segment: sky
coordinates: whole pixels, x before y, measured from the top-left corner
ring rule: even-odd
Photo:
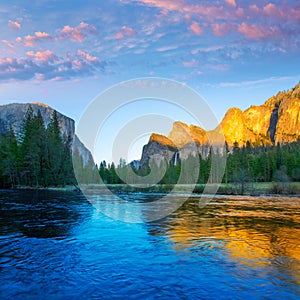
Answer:
[[[276,1],[220,0],[216,1],[188,0],[88,0],[82,1],[36,0],[0,1],[0,105],[15,102],[43,102],[78,121],[89,103],[105,90],[121,82],[141,77],[160,77],[178,81],[190,87],[199,93],[211,107],[219,121],[222,119],[227,109],[231,107],[239,107],[244,110],[251,105],[260,105],[271,96],[281,90],[292,88],[300,79],[300,2],[295,0]],[[98,147],[95,156],[97,161],[104,159],[112,161],[111,152],[114,137],[126,122],[142,114],[163,113],[172,119],[192,123],[193,119],[187,114],[173,107],[166,107],[154,101],[146,101],[135,106],[129,105],[112,115],[99,135]],[[137,142],[128,159],[138,158],[142,147],[150,135],[145,135]],[[164,128],[161,133],[168,134]]]

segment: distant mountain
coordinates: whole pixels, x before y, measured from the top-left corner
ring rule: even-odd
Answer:
[[[5,135],[12,127],[17,138],[20,137],[21,132],[27,110],[31,106],[33,111],[36,115],[39,109],[43,118],[46,127],[50,123],[51,117],[54,109],[44,104],[40,103],[28,103],[24,104],[16,103],[5,105],[0,106],[0,135]],[[83,144],[79,139],[75,133],[75,121],[72,119],[58,112],[57,112],[59,120],[61,132],[64,142],[71,138],[73,152],[77,150],[82,158],[85,165],[87,164],[89,160],[93,162],[93,158],[90,152]]]
[[[173,159],[173,161],[178,154],[182,160],[190,154],[195,155],[197,151],[204,157],[208,156],[209,148],[209,140],[213,140],[217,133],[222,131],[226,142],[230,148],[236,143],[240,146],[244,145],[248,142],[255,146],[266,145],[271,145],[279,143],[283,144],[298,141],[300,137],[300,82],[293,88],[285,92],[280,92],[275,96],[273,96],[260,106],[252,106],[243,112],[240,108],[230,108],[225,115],[221,123],[214,130],[206,131],[200,127],[193,125],[188,125],[179,121],[174,123],[171,131],[167,137],[156,134],[152,134],[147,145],[144,146],[141,161],[141,165],[147,164],[151,156],[155,154],[159,154],[168,160]],[[196,144],[196,148],[191,146]]]

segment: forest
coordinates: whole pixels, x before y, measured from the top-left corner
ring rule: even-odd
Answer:
[[[35,115],[31,107],[29,107],[20,133],[17,138],[11,127],[9,133],[0,137],[0,187],[5,188],[22,186],[37,187],[52,187],[71,185],[77,185],[73,168],[73,163],[76,170],[77,179],[81,183],[99,183],[99,174],[104,184],[124,184],[133,171],[140,176],[147,175],[150,171],[150,167],[143,167],[135,169],[134,164],[121,159],[118,165],[102,161],[99,167],[90,162],[85,166],[79,153],[74,152],[72,162],[71,136],[65,142],[61,135],[57,111],[53,112],[50,122],[46,128],[40,112]],[[240,147],[236,142],[232,148],[226,147],[226,151],[221,155],[226,155],[226,166],[223,178],[223,183],[239,186],[239,193],[243,194],[247,184],[255,182],[278,182],[283,183],[287,182],[300,181],[300,141],[288,144],[280,145],[253,146],[249,142],[244,146]],[[214,178],[209,176],[212,165],[212,148],[206,159],[190,156],[185,162],[185,171],[182,175],[182,183],[190,183],[192,173],[199,169],[197,184],[203,184],[207,182],[214,183]],[[165,173],[159,184],[177,184],[181,171],[182,163],[179,159],[176,164],[169,163]],[[123,180],[117,175],[122,173]]]
[[[40,110],[35,116],[31,107],[29,107],[20,133],[17,138],[11,127],[7,134],[0,137],[0,187],[8,187],[25,186],[36,187],[63,186],[72,183],[74,180],[71,152],[71,137],[65,143],[61,136],[58,116],[56,111],[53,112],[50,123],[46,129]]]
[[[282,189],[281,185],[276,185],[276,183],[300,182],[300,141],[292,143],[283,145],[252,146],[248,141],[242,148],[236,142],[231,150],[226,145],[226,166],[222,182],[236,187],[238,193],[243,194],[247,186],[252,183],[263,182],[274,182],[274,189]],[[196,175],[198,179],[197,184],[214,183],[214,177],[210,176],[211,169],[213,168],[212,163],[212,148],[207,158],[189,156],[185,162],[186,168],[189,171],[183,173],[183,182],[187,183],[191,183],[191,175],[195,170],[199,170],[199,174]],[[148,167],[144,168],[135,169],[133,164],[127,164],[122,158],[116,167],[114,163],[108,164],[104,161],[100,163],[99,172],[101,177],[106,184],[119,184],[124,183],[117,174],[125,174],[122,178],[126,178],[126,170],[128,173],[130,177],[129,167],[133,169],[135,173],[142,176],[147,174],[151,171]],[[177,164],[169,164],[166,172],[159,184],[176,184],[180,175],[182,162],[179,160]],[[214,159],[215,163],[219,159]],[[201,164],[197,166],[194,164]]]

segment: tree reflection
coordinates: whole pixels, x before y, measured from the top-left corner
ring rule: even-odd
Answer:
[[[5,231],[5,235],[9,232],[13,233],[20,230],[23,235],[28,237],[43,238],[62,238],[67,236],[72,233],[73,228],[79,224],[90,212],[91,208],[89,204],[83,196],[72,193],[55,192],[45,191],[28,191],[8,191],[0,198],[4,199],[1,205],[1,230]]]

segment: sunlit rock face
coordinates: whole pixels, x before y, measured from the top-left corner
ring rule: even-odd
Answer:
[[[173,127],[168,137],[171,140],[175,143],[177,147],[182,147],[188,144],[193,143],[206,144],[208,141],[208,139],[206,131],[200,127],[193,125],[188,126],[188,125],[182,122],[176,121],[178,122],[174,122]]]
[[[177,150],[176,145],[168,138],[162,135],[154,134],[152,134],[149,140],[148,144],[143,147],[142,157],[140,163],[141,166],[149,165],[150,160],[154,160],[157,165],[159,166],[163,160],[165,160],[169,162],[173,157]]]
[[[294,98],[293,95],[288,99],[282,101],[278,111],[278,121],[276,129],[275,138],[276,142],[282,143],[286,143],[293,142],[298,140],[300,135],[300,92],[299,90],[298,98]]]
[[[0,106],[0,135],[4,135],[12,128],[16,136],[20,137],[24,124],[26,113],[31,105],[34,114],[36,114],[40,111],[44,121],[45,126],[47,127],[51,120],[54,109],[44,104],[40,103],[25,103],[27,104],[14,103]],[[89,160],[93,161],[92,155],[88,149],[84,146],[75,133],[75,124],[74,120],[58,112],[57,112],[59,121],[61,134],[65,142],[70,140],[72,145],[73,151],[77,151],[83,160],[84,164],[87,164]]]
[[[229,147],[232,147],[236,142],[240,147],[249,142],[254,146],[269,145],[280,143],[288,143],[297,141],[300,137],[300,82],[295,88],[285,92],[279,92],[277,95],[270,98],[261,106],[252,106],[244,111],[238,108],[230,108],[226,113],[222,121],[215,129],[208,131],[194,125],[188,125],[182,122],[178,121],[174,123],[170,134],[166,137],[159,135],[152,135],[148,143],[143,149],[141,165],[147,162],[150,155],[161,154],[166,158],[173,159],[178,152],[180,159],[185,159],[190,155],[196,156],[195,147],[200,155],[205,158],[209,153],[210,146],[219,147],[223,145],[218,140],[221,131]]]
[[[244,139],[252,140],[250,141],[254,140],[254,136],[253,132],[250,131],[246,125],[245,118],[243,113],[240,109],[236,108],[230,108],[225,115],[225,116],[220,125],[221,128],[223,132],[225,139],[230,146],[231,146],[236,142],[240,145],[244,144],[247,141]]]

